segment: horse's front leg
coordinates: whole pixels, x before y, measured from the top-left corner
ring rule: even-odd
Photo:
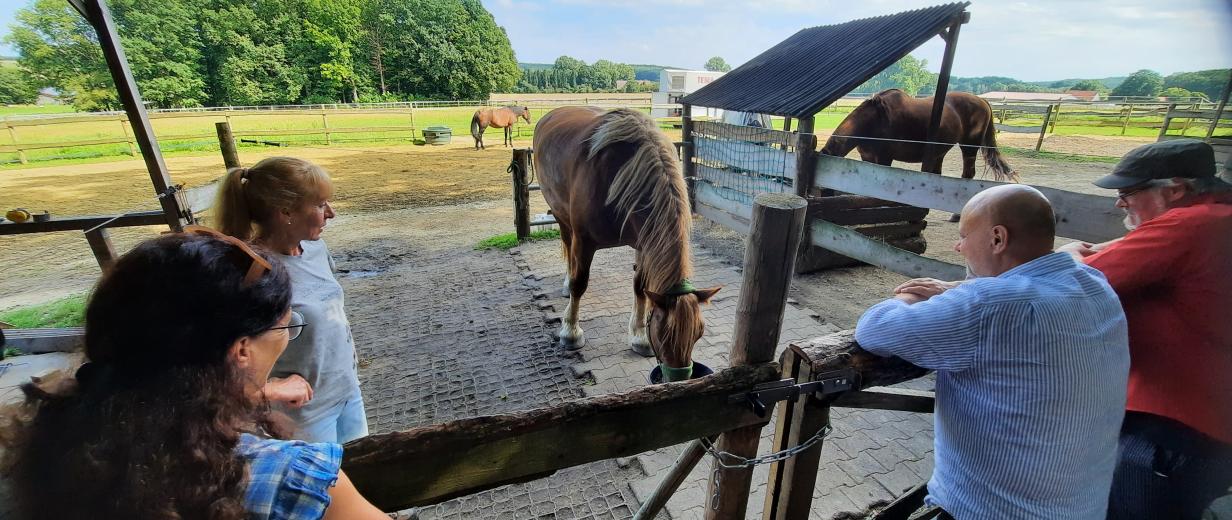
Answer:
[[[649,341],[647,333],[647,325],[646,306],[648,302],[644,293],[644,284],[645,278],[640,267],[635,267],[635,274],[633,284],[635,298],[629,324],[629,338],[631,350],[644,357],[650,357],[654,355],[653,349]]]
[[[504,137],[505,141],[504,144],[508,147],[512,147],[512,127],[510,126],[504,128]]]
[[[570,246],[570,273],[569,280],[570,297],[558,336],[561,345],[567,350],[578,350],[585,345],[584,331],[579,324],[579,310],[580,300],[586,290],[588,283],[589,273],[595,250],[594,246],[576,238]]]

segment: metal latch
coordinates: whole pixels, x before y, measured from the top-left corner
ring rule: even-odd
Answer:
[[[850,368],[817,375],[814,380],[806,383],[797,384],[791,379],[783,379],[778,381],[755,386],[752,391],[730,395],[728,403],[747,402],[759,417],[766,417],[768,410],[767,405],[789,399],[795,399],[802,395],[812,394],[825,395],[851,390],[855,384],[856,372]]]

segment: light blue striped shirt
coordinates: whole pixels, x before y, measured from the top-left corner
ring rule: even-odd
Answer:
[[[860,318],[855,337],[862,348],[881,356],[897,356],[922,367],[937,370],[935,424],[935,470],[929,482],[929,503],[943,507],[958,519],[1104,519],[1116,457],[1119,431],[1124,412],[1129,361],[1126,320],[1119,301],[1102,274],[1062,253],[1050,253],[995,277],[977,278],[913,306],[893,298],[872,307]]]

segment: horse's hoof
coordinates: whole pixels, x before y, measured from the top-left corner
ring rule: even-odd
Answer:
[[[955,213],[951,215],[951,217],[947,220],[952,223],[961,221],[960,220],[960,216],[961,217],[959,213]]]
[[[645,340],[637,341],[639,340],[631,340],[630,347],[632,351],[643,357],[654,357],[653,347]]]
[[[577,351],[584,347],[586,342],[584,335],[578,335],[577,337],[571,338],[567,336],[558,336],[559,343],[564,350],[569,351]]]

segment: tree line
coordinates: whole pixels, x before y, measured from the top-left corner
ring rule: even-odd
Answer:
[[[110,0],[110,8],[130,64],[146,102],[156,107],[178,107],[365,102],[419,99],[485,99],[492,92],[510,90],[521,76],[508,36],[477,0]],[[36,0],[18,12],[7,41],[18,50],[18,66],[34,88],[53,87],[79,110],[114,110],[120,106],[94,31],[65,0]]]
[[[550,93],[561,92],[612,92],[616,91],[635,92],[654,90],[653,86],[643,86],[635,81],[636,71],[632,65],[601,59],[591,64],[569,56],[562,55],[555,60],[551,67],[523,68],[521,80],[516,87],[516,91],[533,93],[544,92]],[[622,87],[618,87],[618,81],[625,81]]]

